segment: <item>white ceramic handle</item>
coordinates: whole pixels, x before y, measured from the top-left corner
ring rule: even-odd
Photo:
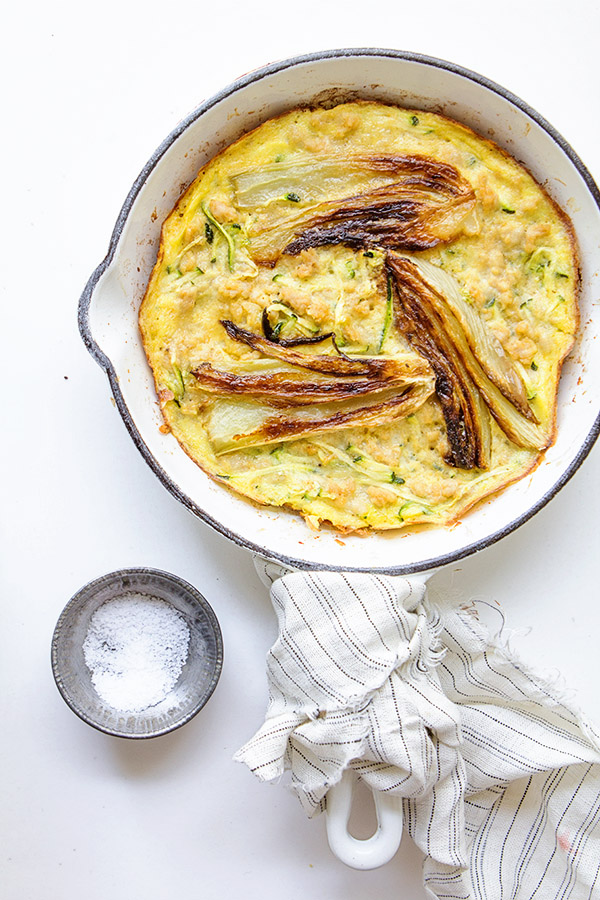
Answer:
[[[401,841],[403,825],[402,798],[394,795],[373,791],[377,821],[376,830],[370,838],[362,840],[353,837],[348,830],[348,823],[350,816],[355,783],[355,779],[352,771],[346,770],[339,783],[330,788],[327,794],[326,815],[326,826],[329,845],[332,851],[342,862],[356,869],[374,869],[390,861],[397,851]]]

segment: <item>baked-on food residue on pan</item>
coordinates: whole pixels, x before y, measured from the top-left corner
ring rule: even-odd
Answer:
[[[554,437],[557,390],[562,362],[572,346],[577,325],[578,262],[570,221],[528,172],[499,148],[462,125],[437,114],[360,101],[325,109],[298,109],[270,120],[226,149],[205,166],[164,223],[158,257],[140,311],[140,326],[165,425],[203,470],[227,487],[261,504],[296,509],[314,528],[327,521],[341,532],[451,523],[482,499],[514,482],[535,467]]]

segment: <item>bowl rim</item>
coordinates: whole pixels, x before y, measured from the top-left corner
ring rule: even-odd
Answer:
[[[153,472],[172,495],[196,516],[234,543],[258,555],[279,561],[290,567],[313,570],[340,569],[339,565],[329,566],[272,551],[234,532],[195,503],[163,469],[145,443],[123,398],[114,366],[93,338],[89,318],[90,307],[94,291],[101,277],[110,267],[133,205],[147,179],[165,153],[187,128],[214,106],[247,86],[268,76],[302,64],[330,59],[360,57],[382,57],[417,63],[453,73],[478,84],[515,106],[540,126],[565,154],[581,177],[600,212],[600,191],[591,174],[579,156],[564,137],[539,113],[517,95],[485,76],[452,62],[424,54],[394,49],[361,47],[323,50],[288,58],[268,64],[242,76],[202,103],[180,121],[155,150],[135,180],[125,199],[114,226],[106,256],[91,274],[79,299],[78,310],[78,327],[85,346],[107,375],[118,410],[135,445]],[[600,433],[600,411],[574,457],[551,487],[538,501],[493,533],[447,553],[418,563],[376,568],[379,574],[399,575],[431,570],[467,557],[495,543],[529,520],[553,498],[572,477],[587,457]],[[343,566],[347,571],[368,571],[363,567]]]
[[[51,643],[51,663],[52,673],[58,690],[68,707],[81,719],[95,729],[111,736],[137,740],[158,737],[179,729],[197,715],[206,704],[214,692],[221,675],[224,655],[222,634],[219,622],[213,608],[200,591],[184,579],[167,571],[149,567],[130,567],[109,572],[86,583],[75,592],[60,613],[53,632]],[[175,586],[189,595],[202,611],[214,634],[216,646],[215,663],[213,674],[206,687],[191,710],[184,716],[173,723],[151,732],[143,733],[132,733],[104,726],[88,714],[72,697],[65,684],[58,660],[58,644],[64,629],[74,609],[78,608],[82,595],[87,593],[93,596],[96,590],[125,576],[130,577],[145,576]]]

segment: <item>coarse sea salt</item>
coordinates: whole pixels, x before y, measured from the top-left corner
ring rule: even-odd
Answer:
[[[166,697],[176,683],[187,658],[190,638],[189,628],[181,615],[173,606],[161,599],[140,593],[131,592],[104,602],[92,616],[83,646],[84,657],[97,693],[106,704],[119,711],[139,712],[157,704]]]

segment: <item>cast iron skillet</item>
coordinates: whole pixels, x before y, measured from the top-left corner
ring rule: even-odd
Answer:
[[[79,325],[85,344],[107,374],[122,418],[144,458],[171,493],[203,520],[235,542],[265,556],[305,568],[374,571],[396,574],[427,570],[460,559],[500,539],[538,511],[572,475],[588,453],[600,429],[600,356],[591,352],[600,322],[592,314],[592,302],[598,295],[600,200],[598,189],[577,155],[546,121],[515,96],[478,75],[439,60],[396,51],[360,49],[324,52],[277,63],[245,76],[202,105],[176,127],[155,152],[134,183],[117,220],[106,258],[91,275],[79,302]],[[439,110],[489,136],[523,162],[570,215],[578,236],[582,264],[581,335],[563,371],[559,399],[557,440],[535,472],[465,517],[459,526],[408,536],[347,537],[341,546],[330,532],[315,536],[295,514],[258,508],[213,482],[181,451],[172,436],[159,433],[160,420],[153,385],[137,329],[137,310],[155,258],[161,223],[202,164],[241,134],[282,110],[307,103],[329,103],[353,97],[373,98],[419,108]]]
[[[107,256],[89,278],[79,303],[79,327],[86,346],[108,376],[119,411],[139,451],[168,490],[190,510],[229,539],[258,554],[293,567],[398,574],[424,573],[483,549],[514,530],[547,503],[575,472],[590,450],[600,430],[600,354],[592,352],[600,323],[592,308],[600,293],[597,274],[600,269],[600,193],[577,154],[546,120],[517,97],[483,77],[448,62],[411,53],[377,49],[329,50],[276,63],[246,75],[200,106],[181,122],[156,150],[132,186],[115,225]],[[137,313],[156,255],[162,221],[203,164],[240,135],[282,111],[302,105],[327,105],[353,98],[375,99],[404,106],[443,112],[495,141],[528,168],[572,219],[579,243],[581,266],[581,326],[577,343],[564,367],[559,391],[557,439],[535,471],[470,513],[457,525],[412,535],[394,534],[345,538],[341,543],[332,532],[313,533],[299,516],[283,511],[260,508],[213,482],[181,450],[173,437],[159,432],[161,422],[151,374],[145,358],[137,326]]]

